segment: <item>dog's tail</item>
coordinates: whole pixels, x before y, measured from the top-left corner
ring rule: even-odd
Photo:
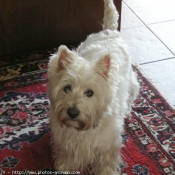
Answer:
[[[103,29],[105,29],[116,30],[118,27],[118,21],[119,15],[114,4],[113,0],[104,0],[104,12],[103,25]]]

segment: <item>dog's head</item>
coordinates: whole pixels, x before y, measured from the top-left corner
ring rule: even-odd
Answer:
[[[69,50],[66,46],[60,46],[57,54],[55,54],[50,58],[48,74],[49,80],[49,89],[48,93],[51,104],[53,108],[58,121],[61,126],[72,127],[78,130],[85,130],[96,127],[111,101],[111,95],[110,86],[108,80],[108,74],[110,67],[110,56],[106,55],[103,57],[96,60],[98,61],[89,61],[77,55],[77,53]]]

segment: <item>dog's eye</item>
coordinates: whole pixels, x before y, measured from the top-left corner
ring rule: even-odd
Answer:
[[[71,85],[68,85],[64,87],[64,91],[65,93],[69,93],[71,90]]]
[[[85,92],[85,95],[88,97],[92,97],[94,94],[95,93],[91,90],[89,90]]]

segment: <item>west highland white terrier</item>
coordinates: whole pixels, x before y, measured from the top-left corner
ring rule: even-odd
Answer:
[[[52,55],[50,58],[48,74],[49,79],[48,90],[48,96],[50,100],[50,119],[52,134],[53,155],[55,163],[55,169],[63,171],[70,171],[77,170],[81,171],[89,169],[90,173],[97,175],[119,175],[121,162],[120,149],[122,145],[122,140],[121,135],[123,131],[124,119],[130,112],[131,105],[138,92],[138,84],[135,73],[132,70],[131,62],[126,45],[122,39],[119,32],[116,30],[118,26],[118,13],[114,5],[113,0],[104,0],[105,8],[103,22],[103,30],[98,33],[89,35],[85,41],[75,50],[71,51],[65,46],[60,46],[57,53]]]

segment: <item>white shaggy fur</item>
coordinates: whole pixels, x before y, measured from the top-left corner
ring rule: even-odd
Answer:
[[[120,155],[120,150],[122,143],[121,134],[123,131],[124,118],[129,114],[131,105],[138,92],[138,84],[135,75],[132,70],[130,58],[126,46],[119,33],[116,29],[117,25],[118,14],[112,0],[105,0],[105,6],[103,30],[98,33],[90,35],[76,50],[71,51],[65,46],[60,46],[58,52],[50,57],[48,76],[49,76],[48,95],[51,103],[50,110],[50,118],[52,133],[52,142],[55,165],[55,169],[65,171],[78,170],[82,171],[88,168],[96,175],[119,175],[119,167],[121,162]]]

